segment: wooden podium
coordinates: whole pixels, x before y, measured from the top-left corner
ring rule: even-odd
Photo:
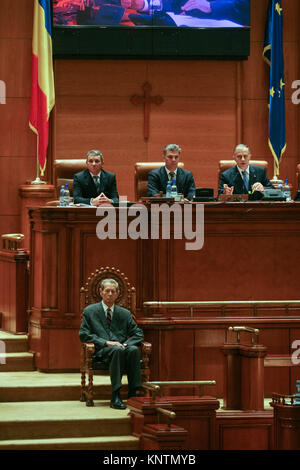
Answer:
[[[222,346],[222,350],[225,357],[225,370],[224,403],[224,409],[251,411],[258,411],[264,409],[264,358],[267,352],[267,347],[255,343],[254,336],[258,334],[259,330],[253,328],[241,326],[229,327],[228,330],[236,333],[237,337],[235,342],[227,342]],[[240,344],[240,332],[251,333],[251,344]]]
[[[274,418],[275,450],[300,450],[300,404],[295,402],[296,397],[293,395],[282,395],[273,393],[272,397],[272,401],[270,404],[274,409]]]

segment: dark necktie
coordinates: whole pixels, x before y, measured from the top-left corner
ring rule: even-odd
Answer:
[[[248,176],[246,170],[244,170],[243,173],[243,179],[246,191],[248,194],[249,185],[249,181]]]
[[[109,328],[110,328],[111,322],[111,310],[109,307],[107,310],[107,323]]]
[[[96,188],[98,194],[100,191],[100,180],[99,176],[93,176],[94,181]]]
[[[170,179],[172,183],[175,178],[175,173],[174,172],[170,172]]]

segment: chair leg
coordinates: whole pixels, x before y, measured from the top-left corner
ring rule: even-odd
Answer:
[[[85,371],[82,371],[81,374],[81,389],[80,402],[85,402],[86,400],[86,382]]]
[[[88,379],[89,377],[88,384],[86,400],[86,406],[94,406],[93,395],[93,371],[89,371],[88,374]]]

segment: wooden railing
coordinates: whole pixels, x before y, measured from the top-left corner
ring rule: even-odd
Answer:
[[[216,381],[212,380],[205,381],[155,381],[143,383],[142,387],[152,392],[152,400],[155,401],[157,395],[162,396],[163,390],[166,387],[184,387],[189,386],[198,388],[198,394],[200,398],[203,394],[203,387],[209,385],[216,385]]]
[[[291,308],[299,309],[299,315],[300,313],[300,300],[288,300],[270,301],[266,300],[234,301],[229,300],[227,301],[147,301],[143,303],[144,316],[149,317],[157,315],[162,309],[169,309],[170,311],[177,310],[187,310],[187,311],[192,319],[194,317],[195,309],[203,310],[208,309],[214,309],[220,313],[220,316],[225,316],[228,309],[234,309],[239,307],[243,309],[248,308],[252,309],[253,316],[258,316],[258,309],[269,308],[280,309],[284,310],[285,315],[289,316]]]

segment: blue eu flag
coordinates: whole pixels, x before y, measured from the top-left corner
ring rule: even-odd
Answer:
[[[279,162],[286,148],[286,136],[285,113],[284,71],[283,48],[283,28],[281,0],[269,0],[265,36],[263,55],[270,68],[269,97],[269,145],[274,157],[274,173],[279,176]]]

